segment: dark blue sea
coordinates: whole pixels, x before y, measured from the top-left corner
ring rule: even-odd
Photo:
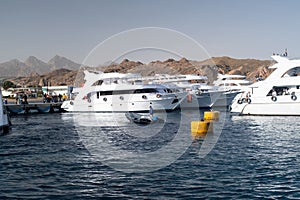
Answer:
[[[189,118],[188,114],[183,117],[179,112],[169,113],[164,124],[153,124],[145,126],[132,124],[125,120],[119,120],[117,116],[112,119],[106,116],[77,114],[62,113],[13,116],[11,120],[13,124],[10,134],[0,136],[0,199],[118,199],[269,199],[300,199],[300,117],[283,117],[231,116],[227,113],[222,113],[224,120],[215,125],[216,133],[209,133],[198,138],[192,138],[190,132],[190,123],[181,122]]]

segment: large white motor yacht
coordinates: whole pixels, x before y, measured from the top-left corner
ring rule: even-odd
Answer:
[[[177,108],[185,94],[178,95],[173,93],[170,89],[165,86],[158,84],[144,84],[142,78],[139,74],[131,74],[92,72],[84,71],[86,81],[83,87],[75,88],[73,92],[73,99],[63,102],[62,107],[65,111],[86,112],[140,112],[149,111],[150,105],[155,111],[164,110],[170,111]]]
[[[239,92],[233,91],[224,90],[216,86],[211,86],[207,84],[207,76],[191,75],[156,75],[156,79],[154,81],[165,84],[169,87],[173,87],[170,84],[174,85],[181,90],[187,91],[189,94],[185,101],[182,102],[180,106],[184,108],[194,107],[196,105],[201,108],[214,107],[228,107],[231,103],[234,98]]]
[[[244,101],[237,101],[232,104],[232,112],[237,113],[243,115],[300,115],[300,75],[299,77],[300,69],[300,59],[296,59],[290,60],[286,57],[275,55],[271,57],[277,62],[277,63],[270,67],[271,69],[275,69],[266,79],[262,81],[256,82],[249,86],[247,92],[246,91],[247,96]]]

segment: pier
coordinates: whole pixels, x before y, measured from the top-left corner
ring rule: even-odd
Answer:
[[[4,106],[9,113],[12,114],[21,114],[40,113],[57,113],[65,111],[61,108],[62,102],[58,102],[56,103],[38,103],[20,104],[4,104]]]

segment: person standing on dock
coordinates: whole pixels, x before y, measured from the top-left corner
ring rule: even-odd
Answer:
[[[68,96],[64,93],[62,97],[63,102],[64,101],[68,99]]]
[[[16,104],[18,104],[18,98],[19,100],[18,95],[16,92],[15,96]]]
[[[62,102],[62,95],[60,94],[58,95],[59,101],[60,102]]]
[[[25,93],[23,97],[24,101],[23,99],[24,104],[28,104],[27,98],[28,98],[26,94]]]
[[[22,98],[22,94],[20,94],[19,99],[19,104],[21,105],[23,102]]]

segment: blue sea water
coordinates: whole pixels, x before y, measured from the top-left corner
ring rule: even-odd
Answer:
[[[139,199],[300,199],[300,175],[299,171],[300,161],[300,126],[298,117],[269,117],[231,116],[227,113],[225,123],[213,149],[204,156],[200,156],[202,147],[206,141],[205,137],[193,141],[187,128],[185,136],[190,139],[176,138],[180,120],[176,118],[176,112],[165,125],[137,126],[125,122],[118,126],[103,125],[91,127],[76,124],[73,114],[63,113],[20,116],[13,116],[12,121],[13,125],[10,133],[0,137],[0,199],[100,199],[104,198]],[[148,155],[165,147],[176,139],[175,151],[179,149],[181,153],[175,155],[171,161],[166,159],[167,151],[148,160],[142,157],[139,164],[136,159],[140,155]],[[123,150],[114,152],[115,163],[111,161],[113,148],[106,148],[105,143]],[[153,164],[153,159],[162,166],[148,171],[147,164]],[[132,166],[137,171],[128,171],[121,158],[126,158],[128,166]],[[149,131],[156,128],[161,130],[147,137]],[[100,138],[84,136],[98,133]],[[188,146],[183,150],[179,148],[184,145]],[[83,117],[90,122],[90,116]],[[130,130],[130,134],[124,134]],[[134,134],[143,135],[139,137]],[[98,150],[95,154],[94,149]]]

